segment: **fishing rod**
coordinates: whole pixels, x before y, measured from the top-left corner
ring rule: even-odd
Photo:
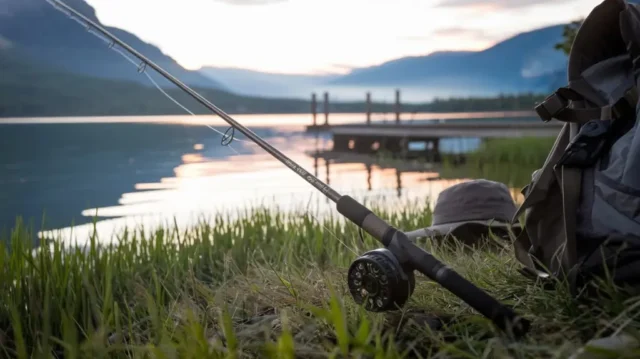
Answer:
[[[398,309],[404,305],[411,295],[415,287],[414,270],[418,271],[444,287],[494,323],[499,329],[518,338],[526,334],[530,325],[529,321],[519,316],[515,312],[444,264],[428,252],[414,244],[405,233],[389,224],[349,195],[342,195],[310,173],[246,127],[239,123],[212,103],[159,66],[111,33],[60,0],[45,0],[56,8],[86,27],[88,31],[95,30],[110,41],[109,48],[118,45],[141,61],[137,71],[141,72],[150,67],[221,118],[279,161],[288,167],[335,203],[338,212],[383,244],[384,248],[368,251],[355,260],[349,268],[347,278],[349,290],[355,302],[369,311],[380,312]]]

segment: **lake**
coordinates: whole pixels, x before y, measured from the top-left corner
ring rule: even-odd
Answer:
[[[323,197],[308,183],[236,131],[236,140],[226,147],[221,144],[222,136],[206,125],[224,133],[228,127],[216,116],[159,116],[155,117],[6,119],[0,121],[0,230],[6,235],[19,215],[40,228],[44,216],[44,229],[62,229],[68,236],[72,224],[81,239],[91,225],[92,218],[97,215],[99,231],[108,235],[125,226],[142,224],[146,226],[177,222],[185,226],[200,218],[225,211],[229,213],[255,205],[268,205],[286,210],[312,208],[319,212],[335,211],[334,204]],[[303,127],[311,122],[311,115],[238,115],[233,117],[339,192],[359,198],[418,199],[433,202],[441,190],[464,179],[438,180],[436,171],[403,171],[358,163],[327,163],[321,159],[315,161],[308,151],[331,149],[330,136],[306,134]],[[487,118],[524,117],[522,113],[504,114],[414,114],[414,119],[471,120],[477,121]],[[442,152],[465,152],[477,148],[480,139],[444,139],[441,144]],[[363,114],[331,114],[330,123],[363,122]],[[373,121],[385,121],[384,116],[375,115]],[[411,115],[406,113],[402,119],[410,119]]]

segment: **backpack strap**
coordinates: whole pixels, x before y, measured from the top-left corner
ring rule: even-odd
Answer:
[[[635,110],[638,92],[635,86],[625,92],[625,94],[613,105],[609,105],[600,107],[600,118],[594,118],[583,124],[571,123],[569,124],[572,130],[571,139],[562,156],[555,164],[559,167],[568,167],[572,168],[577,167],[584,168],[592,166],[600,159],[604,151],[606,151],[611,142],[611,137],[616,135],[620,128],[624,128],[629,119],[635,119]]]
[[[564,122],[582,124],[594,119],[611,119],[619,117],[626,112],[628,106],[635,108],[638,98],[638,89],[634,86],[631,88],[615,104],[599,107],[577,108],[571,104],[577,104],[588,101],[585,97],[569,86],[560,88],[546,98],[540,103],[535,106],[535,110],[538,115],[544,122],[548,122],[554,119]]]
[[[571,136],[572,140],[554,167],[562,192],[563,215],[565,235],[566,240],[562,258],[564,269],[570,270],[577,261],[576,215],[580,200],[583,172],[584,168],[593,166],[607,148],[611,136],[615,135],[614,130],[620,127],[621,121],[625,123],[627,119],[636,119],[633,115],[637,101],[638,92],[635,86],[628,90],[614,105],[600,107],[600,118],[590,119],[586,125],[582,126],[576,123],[570,123]]]
[[[563,166],[556,168],[560,173],[561,182],[560,182],[562,197],[562,207],[564,224],[565,238],[566,242],[562,254],[562,268],[569,270],[577,260],[577,242],[576,244],[577,215],[582,185],[582,177],[583,173],[581,168]]]
[[[512,223],[518,223],[520,215],[525,214],[523,229],[514,242],[514,255],[525,267],[537,276],[541,273],[553,270],[548,263],[539,263],[539,253],[537,253],[539,243],[534,247],[529,232],[533,231],[534,238],[539,236],[537,225],[542,216],[548,214],[544,211],[545,205],[543,204],[553,193],[557,193],[562,190],[557,188],[551,183],[556,183],[560,186],[559,176],[555,167],[562,156],[566,147],[569,143],[570,136],[570,123],[565,123],[559,133],[544,163],[540,169],[533,174],[531,183],[523,191],[524,201],[517,210],[512,219]],[[535,208],[539,205],[542,205],[543,210]]]

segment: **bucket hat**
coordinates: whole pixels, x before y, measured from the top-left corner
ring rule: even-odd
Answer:
[[[483,179],[477,179],[460,183],[447,188],[439,194],[433,212],[431,226],[413,231],[405,232],[410,239],[416,239],[422,237],[440,237],[452,234],[464,242],[477,242],[482,234],[488,234],[490,230],[499,235],[508,234],[511,230],[517,235],[521,230],[520,224],[510,224],[517,210],[517,207],[507,186],[502,183]]]

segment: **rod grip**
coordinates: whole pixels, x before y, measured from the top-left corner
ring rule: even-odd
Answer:
[[[367,208],[351,197],[347,195],[342,195],[339,199],[336,204],[337,211],[348,219],[355,223],[358,226],[362,227],[364,221],[367,216],[373,212]]]
[[[433,256],[421,248],[410,242],[404,233],[398,231],[394,236],[397,241],[391,242],[401,243],[404,250],[409,256],[410,265],[414,268],[439,284],[461,299],[490,320],[502,330],[508,333],[512,333],[517,338],[521,337],[528,332],[530,325],[529,321],[519,316],[515,311],[501,303],[489,294],[466,279],[452,269],[448,267]],[[397,238],[405,236],[404,239]]]
[[[342,195],[336,204],[338,212],[378,240],[386,247],[391,241],[393,235],[397,230],[386,222],[377,216],[370,210],[348,195]]]

